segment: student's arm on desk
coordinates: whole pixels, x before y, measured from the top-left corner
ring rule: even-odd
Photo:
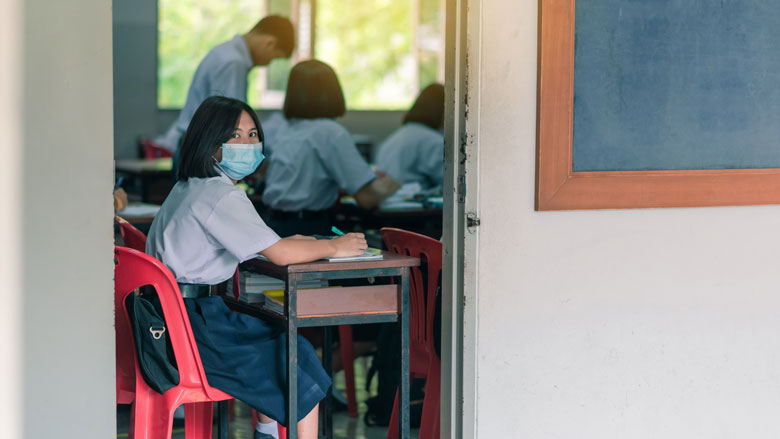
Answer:
[[[338,238],[322,240],[311,239],[298,235],[280,240],[260,253],[273,263],[279,266],[308,262],[323,258],[356,256],[362,254],[368,246],[363,233],[349,233]]]
[[[388,176],[379,176],[360,189],[353,195],[358,205],[365,209],[372,209],[378,207],[384,200],[392,195],[401,187],[401,183],[394,179]]]

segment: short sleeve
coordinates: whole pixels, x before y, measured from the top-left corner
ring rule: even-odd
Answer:
[[[236,62],[231,62],[225,64],[219,68],[211,79],[210,86],[211,90],[208,96],[216,95],[233,98],[245,102],[247,98],[247,73],[246,69]]]
[[[230,253],[243,262],[276,243],[280,238],[273,230],[264,223],[243,191],[239,190],[233,190],[226,194],[215,206],[211,214],[205,221],[204,227],[208,233]]]
[[[317,149],[319,157],[332,179],[338,184],[340,188],[353,195],[361,188],[372,181],[377,176],[365,161],[358,151],[353,140],[348,132],[340,126],[338,130],[334,129],[330,136],[321,145],[326,147]]]

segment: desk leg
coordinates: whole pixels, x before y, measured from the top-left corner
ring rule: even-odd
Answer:
[[[333,400],[332,393],[333,387],[331,386],[328,390],[325,398],[323,422],[322,421],[324,435],[326,439],[332,439],[333,435]],[[324,326],[323,349],[323,365],[326,372],[333,379],[332,360],[332,340],[333,326]]]
[[[297,333],[297,279],[294,275],[288,279],[285,297],[285,305],[287,312],[287,375],[288,379],[287,394],[287,410],[288,417],[287,439],[298,439],[297,424],[297,382],[298,356]]]
[[[399,385],[399,405],[398,409],[399,417],[399,435],[401,439],[410,439],[410,417],[409,413],[410,405],[409,396],[410,388],[409,365],[409,356],[410,352],[409,345],[409,325],[410,321],[409,312],[409,267],[402,269],[401,276],[401,312],[399,322],[400,329],[401,351],[400,361],[401,361]]]
[[[218,430],[217,435],[218,439],[228,439],[228,401],[217,401],[218,421]]]

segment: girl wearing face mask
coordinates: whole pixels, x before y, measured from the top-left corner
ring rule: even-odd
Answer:
[[[219,284],[231,278],[239,262],[261,255],[278,265],[306,262],[330,256],[349,256],[361,254],[367,248],[364,235],[353,233],[331,240],[319,240],[298,235],[282,239],[262,221],[243,190],[235,186],[236,182],[255,171],[263,160],[263,133],[254,111],[243,102],[226,97],[211,97],[204,101],[195,113],[183,140],[176,184],[164,202],[150,229],[146,252],[164,263],[171,271],[179,284],[209,384],[245,402],[262,414],[255,439],[276,437],[276,420],[288,426],[284,403],[286,372],[283,350],[286,343],[284,330],[256,318],[231,312],[219,296],[209,296],[210,286]],[[317,438],[317,406],[331,384],[311,346],[303,337],[298,339],[298,433],[302,439]]]

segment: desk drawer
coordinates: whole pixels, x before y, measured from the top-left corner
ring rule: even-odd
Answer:
[[[374,285],[372,286],[347,287],[297,290],[297,310],[298,318],[325,317],[397,313],[399,300],[399,285]]]

